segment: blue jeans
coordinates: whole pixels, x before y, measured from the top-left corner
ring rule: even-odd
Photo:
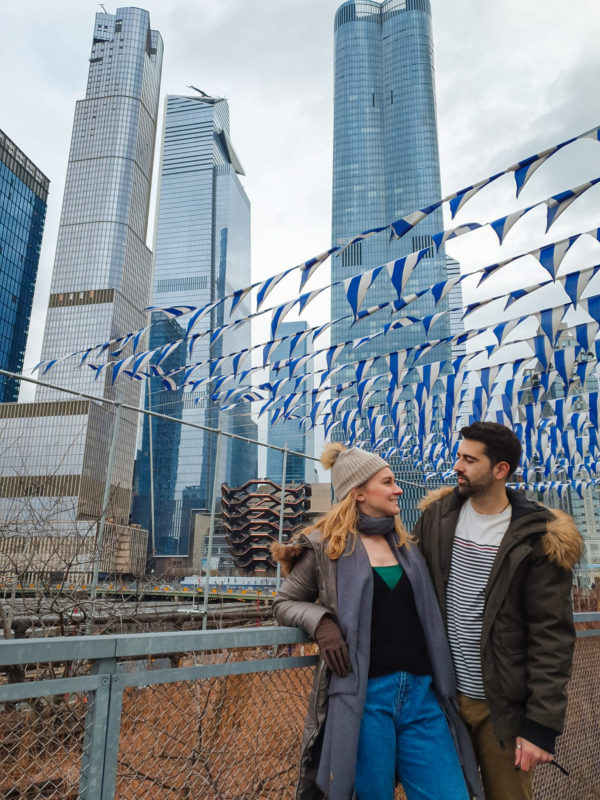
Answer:
[[[444,715],[432,690],[430,676],[417,676],[404,672],[399,672],[369,680],[363,718],[361,724],[355,782],[355,790],[358,800],[393,800],[396,774],[401,781],[408,800],[468,800],[469,796],[451,734]]]

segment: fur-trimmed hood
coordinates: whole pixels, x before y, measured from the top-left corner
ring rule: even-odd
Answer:
[[[305,536],[303,540],[295,539],[286,544],[281,544],[277,542],[272,543],[271,548],[271,553],[275,561],[281,565],[281,572],[284,577],[289,575],[294,565],[304,550],[310,546]]]
[[[583,541],[572,517],[559,509],[547,507],[537,503],[527,500],[514,491],[508,490],[509,497],[511,504],[515,505],[515,496],[521,501],[530,505],[532,513],[538,510],[544,510],[552,515],[547,521],[546,531],[542,536],[542,544],[544,552],[550,561],[565,569],[571,570],[581,557],[583,550]],[[448,486],[432,490],[419,502],[418,507],[421,511],[425,511],[434,503],[456,492],[453,487]]]

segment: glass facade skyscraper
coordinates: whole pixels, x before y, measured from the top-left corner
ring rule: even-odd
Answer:
[[[340,245],[359,232],[387,224],[439,200],[441,192],[436,113],[430,0],[351,0],[341,5],[335,15],[335,67],[332,244]],[[390,241],[388,231],[351,246],[332,259],[332,282],[342,280],[432,244],[431,236],[444,228],[440,209],[429,215],[402,239]],[[339,363],[381,355],[451,335],[451,322],[448,314],[432,325],[427,336],[421,323],[381,336],[350,354],[348,347],[339,359]],[[446,253],[432,250],[415,269],[405,289],[406,294],[427,288],[447,278]],[[390,318],[386,310],[350,327],[350,320],[332,326],[331,343],[339,343],[378,332]],[[363,304],[364,308],[395,299],[396,295],[385,269],[370,289]],[[449,308],[449,298],[445,298],[435,307],[433,295],[426,295],[402,313],[420,318]],[[352,313],[342,286],[332,289],[331,310],[332,320]],[[393,467],[407,479],[422,484],[423,474],[392,458]],[[429,361],[452,358],[450,346],[433,350]],[[388,370],[383,360],[375,364],[365,378]],[[339,372],[339,382],[355,379],[354,369]],[[385,412],[385,393],[380,391],[369,405],[380,403]],[[455,292],[451,302],[460,302],[460,291]],[[409,506],[415,505],[416,497],[407,497]],[[413,521],[404,514],[407,525]]]
[[[272,421],[274,412],[269,412],[268,444],[284,448],[313,456],[314,430],[299,429],[298,420],[278,421],[273,426]],[[294,454],[287,454],[285,484],[294,483],[314,482],[314,471],[313,462]],[[276,450],[268,449],[266,477],[281,486],[283,466],[283,453]],[[277,337],[289,337],[296,333],[307,330],[307,322],[285,322],[278,324]],[[307,373],[307,365],[295,372],[294,378],[279,385],[277,394],[284,395],[293,393],[296,380]],[[276,346],[270,353],[270,362],[289,360],[289,339]],[[294,357],[302,357],[310,352],[307,345],[307,339],[303,339],[294,350]],[[306,393],[306,402],[310,397],[312,386],[312,378],[308,378],[299,390]],[[271,371],[270,382],[277,382],[290,371],[285,369],[279,373]]]
[[[250,284],[250,203],[238,176],[244,173],[229,136],[229,108],[226,100],[198,94],[193,96],[167,95],[162,147],[160,181],[156,228],[153,306],[190,305],[201,307]],[[146,420],[137,471],[146,477],[137,482],[140,502],[136,504],[136,521],[152,526],[145,498],[150,497],[150,469],[141,462],[152,454],[155,498],[154,509],[154,537],[157,556],[186,555],[196,512],[205,511],[210,505],[216,454],[216,435],[182,425],[174,442],[173,424],[153,422],[152,437]],[[165,391],[157,380],[152,382],[150,397],[151,410],[206,426],[254,437],[257,428],[250,418],[250,409],[237,408],[222,413],[209,397],[212,384],[206,383],[200,392]],[[175,353],[182,365],[204,362],[189,379],[198,380],[209,377],[208,361],[251,346],[249,324],[234,332],[226,332],[213,342],[211,335],[198,335],[190,352],[188,338]],[[219,461],[218,481],[236,485],[256,475],[257,447],[225,437]],[[229,321],[230,300],[200,318],[190,335],[202,334]],[[158,325],[153,329],[151,344],[175,339],[171,320],[168,334]],[[241,302],[232,315],[236,320],[250,314],[247,302]],[[183,339],[188,321],[186,317],[176,325]],[[231,372],[230,361],[225,371]]]
[[[0,368],[19,374],[22,369],[45,219],[49,180],[16,145],[5,133],[0,130]],[[17,382],[0,375],[0,402],[13,402],[17,400],[19,387]]]
[[[145,308],[150,302],[152,257],[146,241],[163,47],[159,33],[151,29],[149,13],[137,8],[118,8],[116,14],[96,13],[85,99],[77,101],[41,358],[47,361],[138,330],[146,324]],[[13,444],[0,456],[2,466],[0,515],[29,521],[32,514],[46,520],[51,509],[51,530],[76,534],[90,531],[90,523],[101,515],[111,444],[115,439],[116,449],[110,483],[109,515],[115,524],[128,526],[138,421],[136,413],[121,411],[117,436],[113,436],[117,414],[112,407],[85,400],[67,401],[64,395],[45,387],[38,387],[34,403],[2,408],[2,433],[5,442]],[[140,387],[134,380],[112,386],[107,369],[97,379],[87,363],[77,370],[78,359],[69,359],[55,366],[43,379],[75,389],[137,405],[140,400]],[[107,353],[100,357],[90,356],[89,361],[103,362]]]

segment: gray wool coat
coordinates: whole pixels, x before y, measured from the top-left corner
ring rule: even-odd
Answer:
[[[336,561],[328,559],[319,531],[302,535],[287,545],[274,545],[273,552],[287,577],[274,601],[274,614],[280,624],[303,628],[312,638],[323,616],[329,613],[336,619],[348,645],[353,670],[345,679],[331,675],[321,660],[317,666],[306,719],[300,759],[300,774],[296,794],[297,800],[352,800],[360,726],[368,681],[372,595],[372,573],[366,552],[359,538],[351,555],[353,536],[348,537],[347,553]],[[416,546],[397,548],[391,536],[388,541],[411,583],[418,612],[424,629],[433,675],[433,686],[452,732],[471,797],[481,800],[484,796],[469,736],[458,714],[455,697],[456,691],[451,657],[438,605],[425,563]]]

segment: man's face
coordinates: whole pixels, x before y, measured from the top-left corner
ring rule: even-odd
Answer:
[[[494,469],[489,458],[485,453],[485,445],[481,442],[464,439],[460,442],[454,468],[458,481],[458,494],[464,497],[468,497],[485,494],[493,485],[495,481]]]

